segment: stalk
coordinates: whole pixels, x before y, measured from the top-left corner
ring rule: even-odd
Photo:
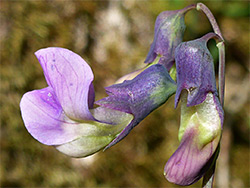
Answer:
[[[198,3],[196,6],[197,11],[198,10],[201,10],[207,17],[215,33],[220,36],[220,37],[222,41],[217,44],[217,46],[219,50],[219,88],[219,96],[222,107],[224,103],[224,97],[225,79],[225,52],[224,39],[222,35],[219,27],[212,13],[208,8],[207,6],[202,3]]]
[[[219,50],[219,68],[218,77],[219,81],[218,84],[219,96],[220,102],[223,108],[224,103],[225,77],[225,49],[224,40],[219,27],[212,13],[207,6],[202,3],[197,3],[196,8],[197,10],[201,10],[207,17],[215,33],[220,37],[222,41],[216,44]],[[216,160],[213,165],[209,171],[204,175],[202,184],[202,188],[213,188],[214,175],[216,163]]]

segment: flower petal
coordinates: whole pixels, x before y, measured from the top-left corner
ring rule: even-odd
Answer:
[[[65,144],[84,136],[86,137],[93,136],[111,136],[113,140],[115,134],[116,136],[133,118],[133,116],[129,114],[104,108],[96,108],[93,112],[94,117],[101,121],[107,123],[102,123],[95,121],[86,121],[76,122],[69,119],[64,113],[51,87],[46,88],[26,93],[23,97],[20,104],[21,111],[23,120],[28,131],[32,136],[40,142],[47,145],[58,145]]]
[[[20,104],[21,111],[23,120],[26,127],[29,133],[36,139],[40,142],[47,145],[61,144],[70,141],[75,138],[70,134],[65,133],[62,126],[64,123],[64,116],[62,108],[56,98],[52,88],[48,87],[40,90],[36,90],[26,93],[22,98]]]
[[[223,121],[223,111],[217,97],[211,93],[208,93],[206,98],[204,102],[198,105],[190,107],[186,106],[188,98],[187,95],[187,91],[182,92],[181,99],[181,124],[179,132],[179,140],[181,140],[180,146],[178,148],[168,161],[166,165],[164,170],[166,178],[171,182],[180,185],[189,185],[200,179],[210,167],[214,160],[216,160],[216,150],[218,146],[221,136]]]
[[[178,185],[187,186],[192,184],[200,179],[210,167],[216,159],[217,158],[215,150],[217,149],[212,146],[216,146],[216,142],[219,140],[212,141],[214,142],[208,144],[201,150],[199,150],[195,142],[194,138],[197,133],[195,130],[190,130],[190,132],[186,134],[178,148],[170,158],[165,166],[164,170],[164,174],[167,180],[170,182]]]
[[[78,55],[71,51],[63,48],[50,47],[50,48],[41,49],[35,53],[44,71],[44,74],[48,84],[53,89],[57,99],[67,116],[72,119],[81,120],[93,120],[93,117],[89,111],[89,92],[90,87],[93,80],[93,74],[91,69],[87,63]],[[90,92],[92,96],[93,92]]]

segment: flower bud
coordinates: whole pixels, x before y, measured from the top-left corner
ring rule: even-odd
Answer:
[[[24,123],[27,130],[35,139],[44,144],[54,146],[63,153],[73,157],[84,157],[93,154],[106,146],[130,123],[134,117],[130,114],[101,107],[93,108],[95,96],[94,89],[92,82],[94,77],[91,69],[87,63],[78,55],[71,51],[63,48],[51,47],[50,48],[42,49],[35,53],[43,69],[46,80],[49,86],[39,90],[34,90],[25,94],[22,98],[20,104],[21,112]]]
[[[209,33],[201,38],[179,44],[175,51],[175,56],[177,75],[177,90],[175,98],[175,108],[179,101],[180,95],[183,89],[186,89],[188,92],[187,102],[187,106],[191,106],[200,104],[204,101],[208,92],[211,92],[217,95],[216,83],[215,76],[213,58],[207,47],[207,41],[212,38],[217,37],[217,35],[213,33]]]
[[[212,56],[206,46],[208,40],[213,37],[218,37],[214,33],[210,33],[197,40],[182,43],[176,48],[175,55],[176,59],[177,81],[177,89],[175,101],[175,107],[181,98],[181,123],[179,131],[179,135],[180,145],[165,165],[164,174],[167,180],[178,185],[189,185],[200,179],[210,168],[217,157],[216,150],[218,147],[221,136],[223,121],[223,110],[219,101],[217,93],[213,61]]]
[[[189,6],[188,6],[183,9],[172,11],[165,11],[159,14],[156,20],[155,25],[154,34],[154,38],[153,43],[152,43],[148,54],[146,58],[145,63],[149,63],[153,62],[156,57],[160,55],[160,58],[159,63],[162,64],[169,70],[173,64],[174,60],[174,51],[178,44],[182,41],[185,29],[185,25],[184,18],[185,13],[191,9],[195,8],[195,5],[191,5]]]
[[[106,92],[107,92],[109,96],[96,102],[99,105],[107,108],[116,110],[131,114],[133,114],[134,118],[132,121],[112,143],[108,147],[112,146],[126,136],[132,129],[135,126],[147,116],[147,115],[160,106],[165,103],[168,98],[175,93],[176,89],[176,85],[168,73],[166,69],[163,65],[156,64],[151,66],[145,70],[140,74],[131,80],[126,80],[122,83],[113,85],[106,88]]]

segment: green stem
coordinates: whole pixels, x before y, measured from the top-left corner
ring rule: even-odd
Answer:
[[[215,18],[212,13],[208,8],[207,6],[202,3],[197,3],[196,8],[198,10],[199,10],[203,11],[209,20],[213,29],[215,33],[219,35],[222,40],[224,40],[222,36],[221,32]]]
[[[214,156],[215,154],[214,160],[212,164],[210,169],[206,172],[203,178],[202,187],[203,188],[211,188],[213,187],[214,175],[215,171],[216,163],[220,150],[220,143],[217,147]]]
[[[224,42],[219,42],[217,45],[217,46],[219,50],[219,96],[222,107],[223,107],[224,103],[224,99],[225,83],[225,47]]]
[[[219,69],[218,76],[219,81],[218,86],[219,93],[219,97],[222,107],[224,104],[224,98],[225,78],[225,51],[224,40],[219,27],[212,13],[208,8],[207,6],[202,3],[198,3],[196,7],[197,10],[200,10],[204,12],[207,17],[215,33],[220,37],[222,41],[216,44],[219,50]],[[216,160],[208,172],[206,172],[203,178],[202,188],[211,188],[213,187],[214,175],[216,163]]]
[[[197,3],[196,8],[197,10],[201,10],[207,17],[215,33],[220,36],[220,37],[222,41],[217,44],[217,46],[219,50],[219,96],[221,104],[223,107],[224,101],[224,97],[225,79],[225,54],[224,39],[222,35],[219,27],[212,13],[208,8],[207,6],[202,3]]]
[[[215,170],[215,163],[214,163],[210,170],[207,172],[206,173],[206,174],[203,179],[202,186],[202,188],[209,188],[213,187],[214,174]]]

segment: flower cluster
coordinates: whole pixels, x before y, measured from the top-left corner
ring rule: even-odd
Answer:
[[[207,41],[213,38],[220,42],[224,39],[214,33],[209,33],[198,39],[182,43],[185,27],[184,16],[189,11],[198,7],[195,5],[191,5],[183,9],[174,11],[164,11],[156,18],[154,39],[145,61],[147,67],[124,76],[113,85],[106,88],[108,96],[95,102],[95,93],[93,83],[94,76],[90,67],[80,56],[69,50],[63,48],[51,47],[39,50],[35,54],[41,64],[48,87],[26,93],[22,98],[20,104],[22,117],[27,130],[35,139],[44,144],[53,146],[62,153],[74,157],[83,157],[88,156],[104,148],[107,149],[120,141],[151,112],[166,102],[168,98],[175,94],[175,107],[181,102],[181,123],[179,131],[180,145],[165,165],[164,174],[168,181],[181,185],[189,185],[200,179],[211,167],[215,163],[223,126],[223,111],[216,87],[216,83],[213,59],[207,47]],[[169,72],[175,70],[176,79],[171,77]]]

